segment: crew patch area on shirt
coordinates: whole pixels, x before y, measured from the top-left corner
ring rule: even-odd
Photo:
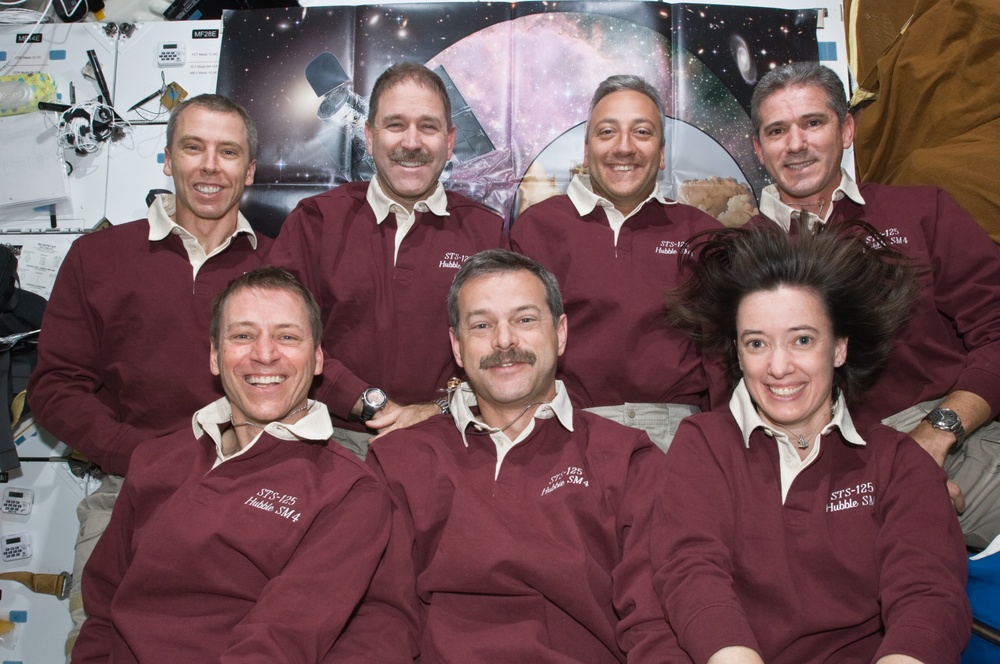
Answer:
[[[285,494],[266,488],[262,488],[256,493],[245,500],[244,505],[258,509],[295,522],[299,520],[301,512],[293,508],[298,500],[296,496]]]
[[[685,241],[667,240],[661,240],[659,244],[655,249],[655,254],[676,255],[680,253],[686,243]]]
[[[540,495],[544,496],[566,486],[578,486],[589,487],[589,481],[584,474],[582,468],[570,465],[567,469],[550,477],[547,486],[543,488]]]
[[[905,245],[909,244],[909,239],[897,228],[892,227],[879,231],[888,241],[892,245]],[[867,242],[870,246],[874,246],[877,241],[874,237],[867,238]]]
[[[828,504],[825,509],[827,513],[837,512],[862,507],[873,507],[875,503],[874,482],[863,482],[847,487],[831,491]]]
[[[460,269],[464,262],[470,258],[470,256],[462,254],[458,252],[445,252],[443,259],[439,263],[439,268],[445,268]]]

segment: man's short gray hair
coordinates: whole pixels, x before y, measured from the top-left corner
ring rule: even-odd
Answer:
[[[467,259],[454,278],[447,297],[448,314],[450,327],[457,332],[459,323],[458,296],[461,289],[469,280],[493,274],[526,271],[532,274],[541,281],[545,289],[547,304],[555,326],[564,311],[560,288],[557,279],[537,261],[517,253],[502,249],[493,249],[480,252]]]
[[[757,84],[751,99],[751,119],[755,138],[759,139],[762,121],[760,107],[768,97],[775,93],[790,87],[807,86],[816,86],[826,93],[828,107],[835,115],[840,123],[844,122],[849,111],[849,106],[842,81],[832,69],[812,61],[785,64],[770,71]]]
[[[589,140],[589,130],[590,118],[599,102],[605,97],[615,92],[632,91],[645,95],[653,102],[658,111],[661,130],[661,146],[665,144],[665,138],[663,130],[663,118],[666,114],[665,106],[656,88],[640,76],[629,74],[611,75],[600,83],[592,98],[589,109],[587,128],[587,136]]]

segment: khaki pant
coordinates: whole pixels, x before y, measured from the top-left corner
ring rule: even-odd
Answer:
[[[73,578],[69,596],[69,604],[73,625],[66,641],[67,662],[86,616],[82,595],[83,570],[101,536],[107,527],[124,478],[116,475],[105,475],[100,487],[81,501],[77,508],[77,513],[80,524],[76,544],[73,571]]]
[[[700,408],[693,406],[674,404],[636,403],[627,403],[622,405],[596,407],[584,409],[587,411],[627,426],[640,429],[646,432],[650,438],[662,451],[666,452],[682,419],[692,414],[700,412]]]
[[[359,432],[352,430],[334,427],[333,434],[330,438],[357,456],[364,462],[368,449],[369,441],[373,434],[365,432]]]
[[[963,490],[967,506],[959,519],[968,546],[978,549],[984,548],[1000,534],[1000,422],[990,422],[970,433],[963,448],[959,451],[948,455],[944,467],[950,478]],[[919,404],[883,420],[883,423],[899,431],[908,432],[915,428],[925,416],[939,404],[940,399]]]

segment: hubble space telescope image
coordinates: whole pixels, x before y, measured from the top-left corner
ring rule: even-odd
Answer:
[[[726,223],[738,223],[756,208],[756,198],[770,180],[752,150],[749,102],[755,83],[765,71],[784,62],[819,59],[817,28],[822,10],[651,2],[461,3],[303,7],[226,14],[217,90],[244,104],[257,122],[262,137],[255,184],[248,188],[242,205],[249,219],[268,221],[264,232],[274,232],[298,200],[348,181],[369,180],[375,167],[366,150],[363,130],[372,84],[389,65],[406,60],[423,63],[440,75],[448,90],[457,131],[454,154],[442,177],[447,188],[478,200],[511,221],[523,205],[559,193],[582,166],[589,101],[598,84],[610,74],[639,74],[659,89],[665,103],[666,167],[659,182],[666,196],[699,205]]]
[[[375,174],[374,160],[367,154],[364,127],[368,112],[368,102],[352,91],[350,78],[335,55],[325,51],[309,62],[305,69],[305,77],[321,101],[316,115],[327,126],[318,137],[331,156],[335,170],[335,184],[350,181],[367,181]]]
[[[368,100],[355,93],[351,87],[352,81],[334,53],[324,52],[314,58],[305,68],[305,77],[320,100],[317,116],[326,126],[319,136],[334,162],[336,182],[367,181],[374,175],[375,165],[366,148],[364,129],[369,107]],[[494,146],[472,110],[442,65],[432,69],[443,80],[452,108],[452,122],[456,129],[456,134],[452,160],[462,162],[482,156],[494,150]],[[442,175],[442,180],[446,181],[453,169],[450,161]]]

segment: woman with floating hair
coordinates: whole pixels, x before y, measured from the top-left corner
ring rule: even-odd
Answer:
[[[770,664],[814,662],[957,662],[970,633],[971,617],[965,594],[966,562],[963,537],[947,491],[945,473],[910,437],[881,425],[858,432],[848,410],[883,362],[918,293],[917,270],[872,227],[860,222],[822,227],[790,237],[777,228],[723,229],[694,236],[683,259],[688,281],[669,297],[669,316],[709,354],[722,355],[736,385],[728,408],[686,418],[667,454],[669,468],[653,523],[652,550],[656,590],[682,647],[695,662],[766,662]]]

